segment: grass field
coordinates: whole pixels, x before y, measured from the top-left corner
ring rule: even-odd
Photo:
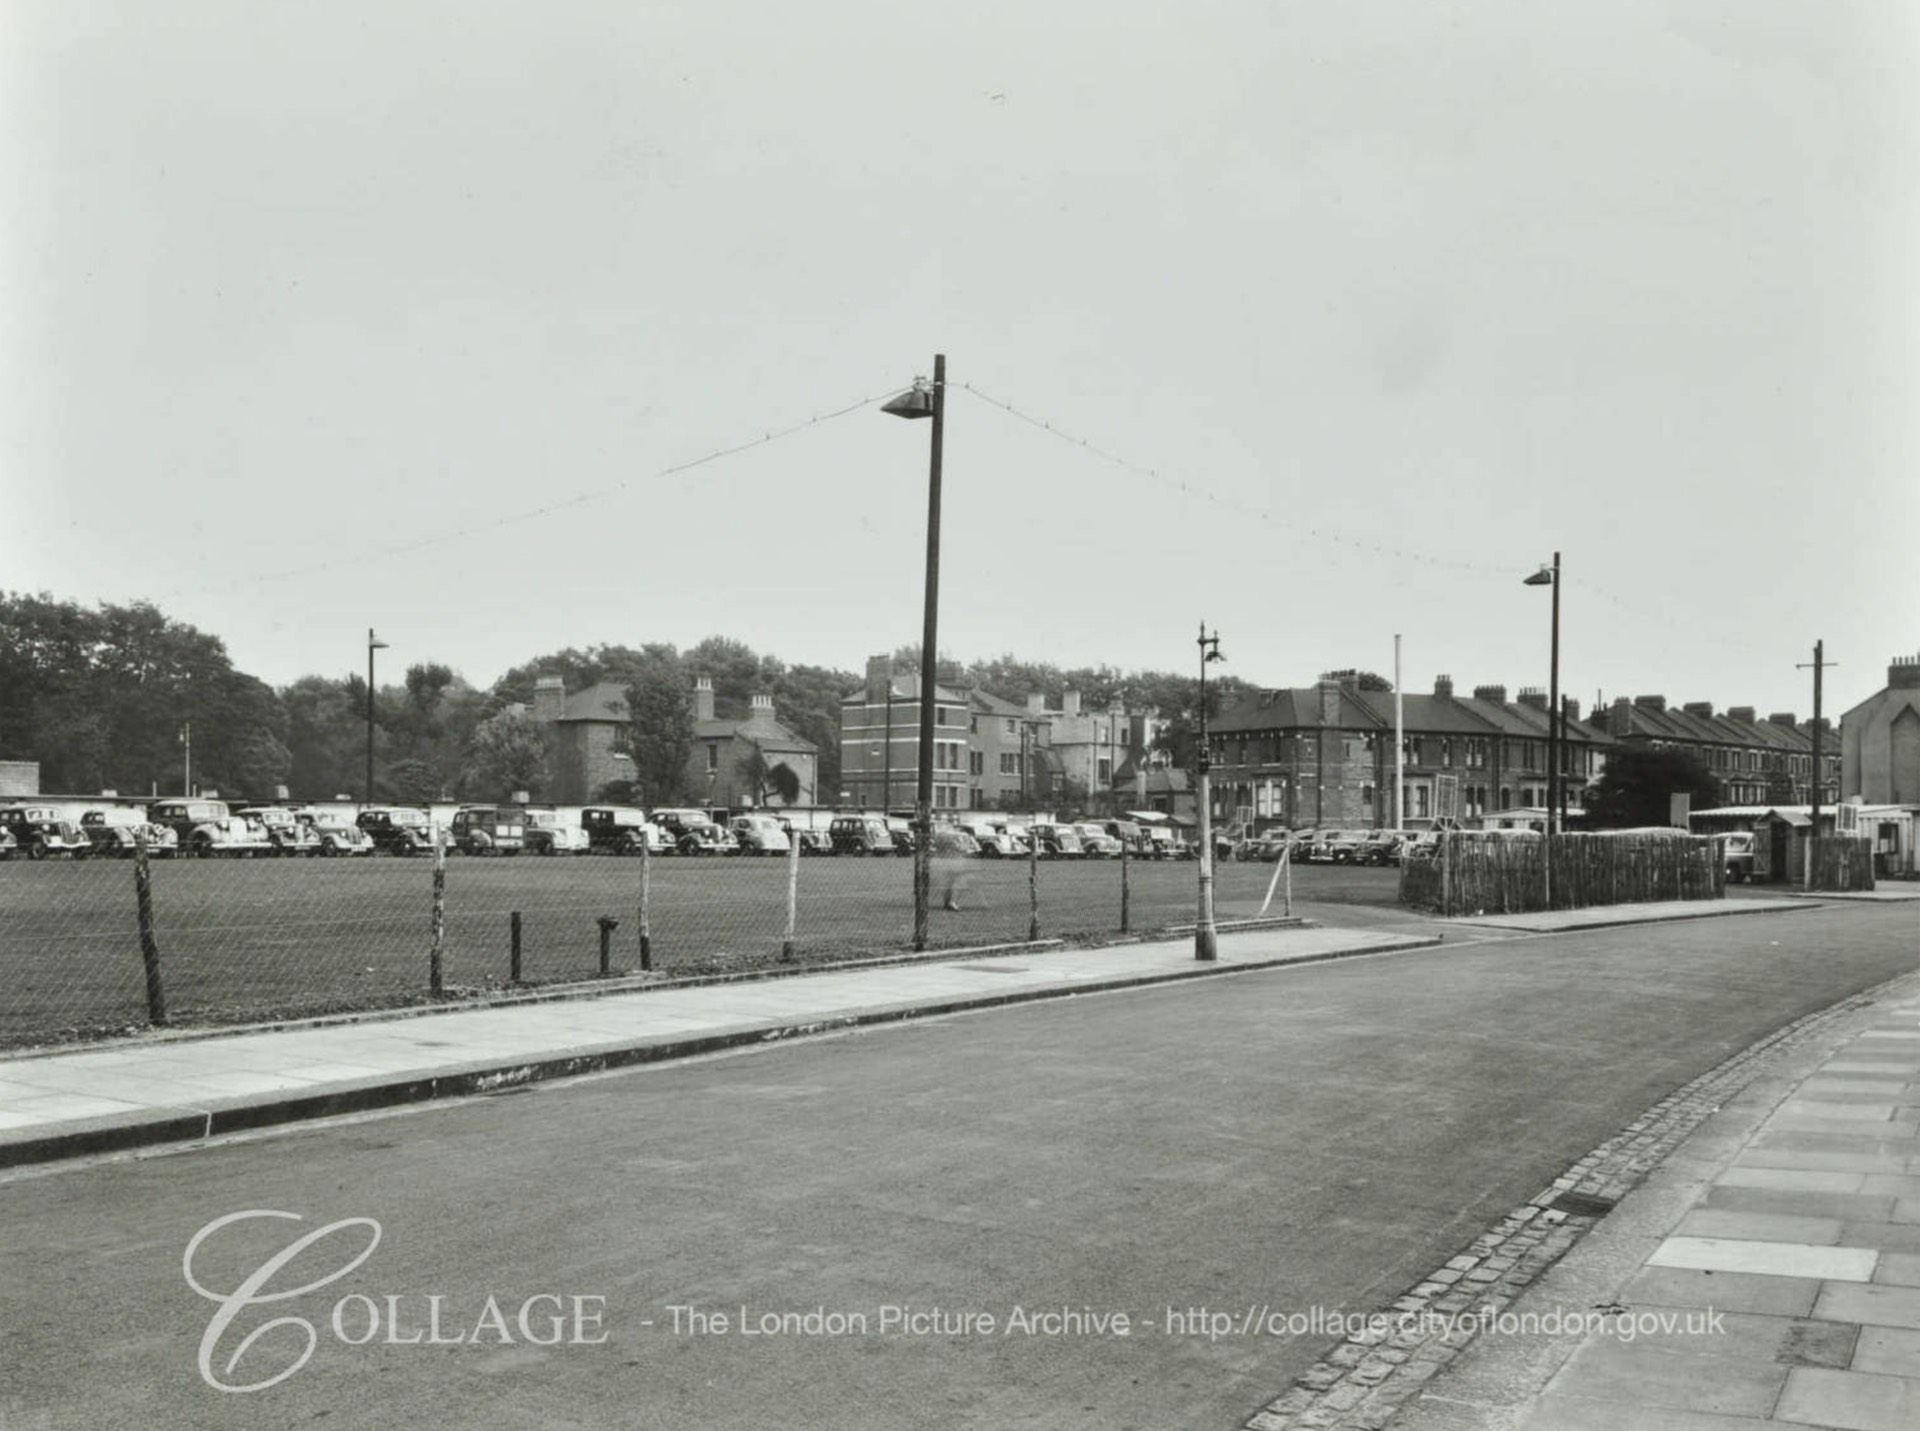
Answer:
[[[427,997],[433,867],[428,859],[376,858],[348,860],[163,861],[152,864],[154,923],[169,1013],[174,1022],[221,1022],[402,1004]],[[146,1009],[132,865],[120,861],[15,862],[0,865],[0,1046],[18,1046],[146,1024]],[[509,916],[522,914],[523,979],[529,983],[569,982],[597,976],[600,916],[619,919],[610,948],[614,974],[638,971],[639,860],[588,858],[451,859],[447,865],[443,979],[450,993],[500,988],[509,980]],[[788,874],[785,860],[729,857],[651,861],[648,920],[654,968],[660,976],[762,966],[779,960],[785,929]],[[912,860],[809,857],[798,864],[796,957],[815,963],[908,949],[912,938]],[[1024,939],[1029,925],[1029,868],[1025,862],[971,860],[936,864],[930,939],[938,947],[960,947]],[[1043,862],[1038,868],[1038,924],[1042,937],[1108,937],[1120,931],[1121,865],[1117,861]],[[1196,874],[1193,863],[1131,862],[1127,870],[1131,928],[1140,932],[1193,920]],[[1294,874],[1295,895],[1392,901],[1395,871],[1303,869]],[[1274,870],[1270,865],[1225,864],[1217,871],[1216,892],[1222,909],[1256,907]],[[958,913],[940,909],[948,880],[959,875]]]

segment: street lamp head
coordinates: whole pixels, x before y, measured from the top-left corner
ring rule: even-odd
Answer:
[[[1552,586],[1555,582],[1555,569],[1549,565],[1543,565],[1539,570],[1523,579],[1523,584],[1531,586]]]
[[[930,418],[934,411],[934,395],[931,385],[924,376],[917,376],[911,389],[883,405],[882,412],[906,419]]]

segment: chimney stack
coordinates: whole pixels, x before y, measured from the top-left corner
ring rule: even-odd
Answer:
[[[1649,710],[1656,713],[1664,713],[1666,709],[1666,698],[1662,695],[1641,695],[1633,697],[1633,705],[1638,708]]]
[[[533,696],[532,717],[537,723],[556,723],[564,713],[565,691],[564,677],[556,675],[536,677]]]
[[[1474,699],[1481,700],[1503,705],[1507,703],[1508,692],[1506,685],[1482,685],[1474,688]]]
[[[705,676],[696,678],[694,690],[694,713],[696,721],[710,721],[714,719],[714,693],[710,678]]]
[[[1434,696],[1439,697],[1451,698],[1453,694],[1453,685],[1450,675],[1443,674],[1436,677],[1434,685]]]
[[[1736,706],[1727,708],[1726,716],[1728,720],[1750,724],[1756,723],[1756,708],[1747,706]]]

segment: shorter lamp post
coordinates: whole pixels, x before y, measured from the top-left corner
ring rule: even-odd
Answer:
[[[1217,933],[1215,925],[1213,894],[1213,844],[1211,830],[1209,773],[1210,769],[1210,749],[1207,720],[1206,669],[1208,663],[1225,659],[1220,652],[1217,631],[1209,637],[1204,622],[1200,625],[1199,736],[1196,763],[1199,848],[1198,907],[1195,941],[1195,958],[1199,961],[1217,960]]]
[[[368,669],[367,684],[365,800],[370,805],[374,798],[374,736],[375,714],[374,679],[374,652],[379,649],[386,649],[389,644],[377,639],[373,628],[368,629]]]
[[[1556,550],[1551,566],[1543,566],[1535,573],[1524,579],[1523,584],[1532,586],[1547,585],[1552,587],[1550,682],[1548,713],[1548,752],[1547,805],[1543,854],[1543,885],[1547,907],[1552,908],[1551,866],[1555,837],[1561,818],[1561,748],[1563,716],[1560,708],[1559,676],[1561,556]]]

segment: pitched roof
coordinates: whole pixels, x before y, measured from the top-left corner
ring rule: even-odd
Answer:
[[[738,738],[750,740],[766,752],[813,753],[818,749],[816,744],[800,736],[782,724],[766,708],[755,708],[745,720],[712,719],[695,721],[694,726],[696,739],[705,740]]]
[[[600,682],[569,695],[565,699],[559,719],[563,721],[583,721],[588,720],[624,723],[629,719],[626,687],[612,682]]]
[[[1309,727],[1316,728],[1373,730],[1381,727],[1380,719],[1346,687],[1336,692],[1335,721],[1324,722],[1320,688],[1286,688],[1262,691],[1241,700],[1207,722],[1212,734]]]

